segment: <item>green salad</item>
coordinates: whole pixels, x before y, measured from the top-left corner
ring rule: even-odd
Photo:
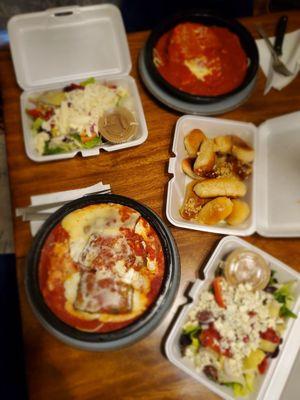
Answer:
[[[91,78],[78,84],[73,83],[65,87],[61,90],[55,90],[44,92],[34,97],[30,98],[30,102],[35,106],[25,109],[28,115],[32,121],[31,130],[33,137],[35,149],[39,155],[50,155],[64,153],[80,149],[89,149],[98,146],[102,143],[102,136],[98,126],[99,120],[105,113],[122,107],[131,108],[131,97],[127,89],[121,86],[100,83]]]
[[[255,289],[250,282],[231,284],[226,278],[223,268],[219,268],[218,273],[207,289],[201,293],[197,302],[189,312],[187,321],[182,328],[180,339],[181,355],[191,362],[199,373],[218,383],[232,388],[235,397],[246,396],[255,390],[257,376],[266,373],[271,359],[278,356],[287,319],[297,317],[291,310],[294,298],[295,281],[279,283],[274,270],[270,272],[269,279],[262,289]]]

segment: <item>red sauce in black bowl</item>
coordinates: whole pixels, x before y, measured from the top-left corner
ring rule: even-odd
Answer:
[[[153,51],[153,56],[157,69],[164,79],[169,83],[180,90],[196,95],[205,96],[216,96],[228,93],[240,86],[244,79],[247,71],[247,56],[240,43],[239,37],[228,29],[224,27],[212,26],[208,26],[198,23],[185,22],[177,25],[172,29],[161,36],[158,41]],[[196,68],[196,75],[194,72]]]
[[[149,75],[160,89],[180,100],[195,104],[213,104],[227,99],[240,93],[254,82],[256,78],[259,64],[259,57],[257,47],[254,39],[248,30],[236,20],[216,16],[193,10],[174,15],[169,18],[153,29],[146,43],[143,54],[145,65]],[[212,70],[206,75],[204,81],[198,78],[185,63],[186,60],[196,62],[198,57],[201,65],[201,57],[207,57],[202,60],[202,66]],[[164,64],[160,66],[159,58]],[[197,33],[193,32],[196,28]]]

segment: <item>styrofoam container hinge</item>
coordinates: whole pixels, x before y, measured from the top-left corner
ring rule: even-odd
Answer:
[[[175,157],[169,159],[169,164],[168,171],[170,174],[174,174],[175,171],[176,159]]]

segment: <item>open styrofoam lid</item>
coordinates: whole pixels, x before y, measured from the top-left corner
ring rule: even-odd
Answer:
[[[19,85],[26,90],[38,88],[56,83],[69,81],[91,77],[100,77],[129,74],[131,67],[131,60],[123,22],[120,12],[117,7],[107,4],[94,6],[78,7],[62,7],[34,13],[23,14],[12,17],[8,24],[8,30],[15,71]]]
[[[300,162],[300,112],[296,112],[268,120],[261,125],[258,130],[259,152],[258,156],[257,193],[257,232],[264,236],[281,237],[300,237],[300,176],[299,172]]]

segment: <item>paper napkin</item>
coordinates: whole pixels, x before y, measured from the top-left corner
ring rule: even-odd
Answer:
[[[300,29],[290,33],[285,34],[282,51],[282,55],[280,58],[285,65],[294,75],[287,77],[279,74],[274,71],[272,82],[272,87],[278,90],[282,89],[295,79],[299,71],[300,67]],[[263,39],[261,39],[256,41],[258,47],[260,60],[260,65],[265,75],[267,76],[269,71],[271,61],[272,61],[270,52],[266,44]],[[275,38],[271,36],[270,40],[274,45]]]
[[[58,192],[41,195],[31,196],[31,205],[38,205],[56,202],[59,201],[69,201],[74,200],[83,196],[87,194],[93,193],[101,190],[110,189],[110,184],[105,185],[101,182],[98,183],[91,186],[79,189]],[[44,221],[30,221],[30,229],[33,237],[37,232]],[[45,212],[52,212],[56,211],[59,207],[55,207],[57,208],[53,208],[42,210]]]

